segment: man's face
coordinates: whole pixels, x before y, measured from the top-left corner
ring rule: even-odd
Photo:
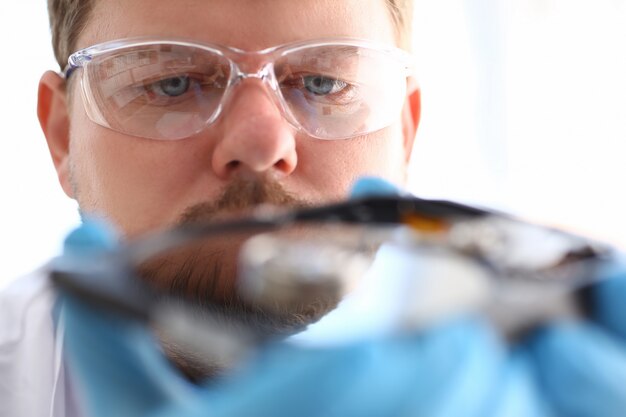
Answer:
[[[258,79],[247,79],[239,84],[217,120],[198,134],[182,140],[165,141],[129,136],[98,125],[86,117],[78,80],[69,80],[70,101],[64,97],[61,80],[45,74],[40,89],[39,114],[64,191],[78,201],[82,212],[107,217],[127,238],[184,222],[220,218],[262,202],[291,205],[323,203],[344,198],[355,180],[364,175],[382,177],[397,183],[403,182],[419,114],[419,94],[410,87],[403,110],[392,125],[376,132],[344,140],[320,140],[298,131],[285,120],[266,84]],[[203,43],[219,44],[251,51],[299,41],[339,37],[358,38],[396,45],[396,30],[385,0],[133,0],[97,0],[92,15],[77,41],[77,49],[112,40],[137,37],[181,38]]]
[[[344,198],[355,179],[364,175],[376,175],[398,183],[403,181],[412,138],[405,137],[400,113],[395,124],[378,132],[346,140],[326,141],[312,138],[293,129],[283,117],[262,83],[257,80],[248,80],[241,85],[216,122],[194,137],[176,141],[159,141],[128,136],[97,125],[87,117],[83,108],[78,82],[70,83],[74,98],[69,109],[70,128],[69,175],[64,184],[65,191],[78,200],[82,211],[107,216],[127,237],[174,225],[188,209],[202,203],[215,201],[235,179],[277,182],[288,193],[311,204]],[[256,50],[296,41],[334,37],[354,37],[395,44],[395,28],[384,0],[270,0],[185,0],[174,2],[162,0],[98,0],[92,16],[78,40],[78,49],[113,39],[145,36],[182,38],[231,46],[245,50]]]

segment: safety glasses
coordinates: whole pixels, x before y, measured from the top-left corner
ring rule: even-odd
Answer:
[[[389,45],[354,39],[331,39],[288,44],[251,52],[224,46],[169,39],[142,39],[118,40],[97,45],[72,53],[65,71],[66,79],[79,68],[85,108],[88,117],[97,124],[127,135],[160,140],[179,140],[195,135],[217,120],[238,86],[250,79],[261,81],[272,94],[276,105],[290,124],[296,129],[318,139],[344,139],[367,134],[387,127],[399,118],[407,93],[407,79],[414,71],[412,55]]]

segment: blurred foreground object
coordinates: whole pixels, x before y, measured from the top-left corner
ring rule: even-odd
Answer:
[[[177,256],[197,255],[209,245],[215,246],[226,236],[237,235],[244,241],[240,259],[238,290],[252,303],[280,308],[290,304],[302,304],[320,297],[339,300],[359,286],[359,279],[369,265],[365,255],[381,245],[391,246],[407,266],[403,273],[385,277],[385,284],[397,291],[380,305],[397,305],[395,321],[389,325],[397,330],[408,331],[429,326],[467,312],[482,312],[508,337],[542,322],[583,314],[579,293],[602,277],[598,269],[616,256],[613,249],[568,233],[531,224],[498,213],[450,202],[395,196],[373,196],[332,205],[282,212],[276,209],[261,208],[251,218],[176,229],[111,248],[59,258],[53,265],[51,276],[61,290],[89,302],[163,329],[180,344],[212,357],[227,355],[219,360],[230,364],[240,352],[268,338],[266,334],[248,326],[235,315],[229,325],[203,317],[199,321],[179,299],[174,300],[136,277],[139,266],[164,259],[172,263],[167,251],[176,250]],[[217,337],[225,342],[223,350],[208,342]]]
[[[174,231],[118,247],[88,223],[68,238],[65,255],[54,262],[52,276],[63,293],[70,363],[80,383],[86,409],[94,416],[200,416],[383,415],[474,416],[620,416],[625,407],[626,356],[623,345],[626,332],[623,298],[626,294],[626,266],[612,249],[562,232],[527,224],[499,214],[454,204],[401,197],[369,197],[358,201],[284,214],[261,212],[251,219]],[[248,268],[240,283],[250,298],[264,305],[309,301],[312,293],[337,296],[374,295],[387,310],[371,312],[385,316],[386,332],[304,346],[270,339],[232,318],[228,321],[198,320],[183,302],[172,302],[135,276],[135,266],[173,247],[242,230],[249,231],[240,261]],[[206,360],[231,364],[231,372],[220,380],[199,386],[189,384],[165,359],[144,323],[163,328]],[[363,285],[354,276],[365,262],[367,251],[382,243],[372,267],[381,266],[385,275],[378,287]],[[542,326],[529,337],[517,337],[509,347],[471,312],[479,312],[511,337],[528,327]],[[545,327],[548,321],[588,312],[590,321]],[[347,316],[358,321],[358,309],[348,310]],[[343,262],[353,263],[350,271],[338,270]],[[589,308],[580,309],[583,291]],[[313,228],[292,227],[304,221]],[[380,265],[380,253],[390,255]],[[355,322],[343,322],[345,331]],[[513,320],[499,317],[507,312]]]

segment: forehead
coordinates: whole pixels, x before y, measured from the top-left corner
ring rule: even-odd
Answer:
[[[224,44],[246,50],[257,50],[280,44],[304,40],[334,37],[350,37],[395,43],[395,30],[390,12],[384,0],[175,0],[96,0],[96,5],[84,30],[79,36],[77,44],[78,49],[109,40],[143,36],[188,38],[203,42]]]

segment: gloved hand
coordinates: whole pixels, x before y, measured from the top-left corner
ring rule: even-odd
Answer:
[[[255,357],[219,382],[198,386],[188,383],[165,359],[156,342],[145,328],[109,313],[104,313],[69,297],[65,302],[66,336],[71,372],[79,381],[80,393],[91,416],[151,416],[334,415],[516,416],[580,415],[613,416],[624,410],[621,382],[625,380],[623,347],[616,342],[626,334],[619,294],[625,294],[624,280],[614,279],[598,287],[594,294],[599,303],[596,313],[597,324],[557,326],[546,329],[508,351],[490,329],[479,321],[471,318],[453,320],[419,334],[365,340],[334,348],[300,348],[283,344],[267,346]],[[67,241],[66,254],[72,257],[72,241],[83,247],[110,247],[112,241],[99,228],[87,223]],[[359,185],[361,189],[377,190],[376,181]],[[620,336],[609,336],[609,330]]]
[[[468,318],[452,321],[423,334],[384,339],[365,340],[333,348],[305,348],[284,344],[267,345],[255,357],[218,382],[197,386],[188,382],[173,368],[160,351],[158,343],[144,327],[66,296],[64,300],[65,334],[70,372],[77,380],[78,395],[92,416],[217,416],[370,415],[487,416],[490,409],[489,398],[497,385],[505,356],[501,345],[490,329],[478,321]],[[89,251],[110,249],[116,243],[114,234],[109,233],[103,224],[86,223],[66,239],[65,256],[85,256]],[[395,192],[387,183],[371,180],[360,182],[354,196]]]
[[[591,315],[589,322],[575,322],[550,324],[532,334],[519,345],[512,348],[510,357],[503,369],[503,378],[500,385],[500,395],[494,395],[493,400],[495,415],[520,415],[520,401],[535,402],[538,406],[535,412],[527,415],[534,415],[547,404],[546,415],[581,417],[601,416],[606,417],[626,417],[626,256],[622,256],[602,268],[599,283],[589,289],[589,308]],[[375,180],[370,180],[360,186],[365,190],[375,188]]]
[[[489,416],[489,401],[496,386],[504,357],[500,346],[488,328],[471,321],[458,321],[424,334],[394,339],[366,341],[336,348],[306,349],[283,345],[268,346],[249,362],[221,381],[197,387],[186,382],[165,360],[159,351],[156,343],[145,330],[72,302],[67,305],[66,335],[73,373],[78,379],[80,392],[90,416],[174,416],[181,417],[204,416],[334,416],[357,415],[393,416],[412,415],[445,416]]]
[[[281,344],[266,347],[254,358],[221,382],[199,387],[187,382],[167,361],[159,350],[158,344],[144,327],[111,313],[98,310],[67,296],[63,306],[66,330],[65,336],[71,374],[78,379],[79,396],[84,400],[85,407],[92,416],[211,416],[374,415],[485,416],[490,396],[498,379],[504,356],[497,338],[483,325],[471,319],[455,321],[421,335],[409,335],[392,339],[365,341],[337,348],[307,349]],[[112,247],[111,234],[103,231],[101,225],[86,223],[66,240],[65,256],[85,255],[87,251]]]
[[[611,417],[626,416],[626,262],[621,259],[605,267],[603,273],[606,279],[591,288],[590,295],[591,321],[583,323],[569,323],[550,326],[538,332],[529,340],[527,349],[534,363],[539,384],[552,405],[557,416],[588,417],[594,416]]]

